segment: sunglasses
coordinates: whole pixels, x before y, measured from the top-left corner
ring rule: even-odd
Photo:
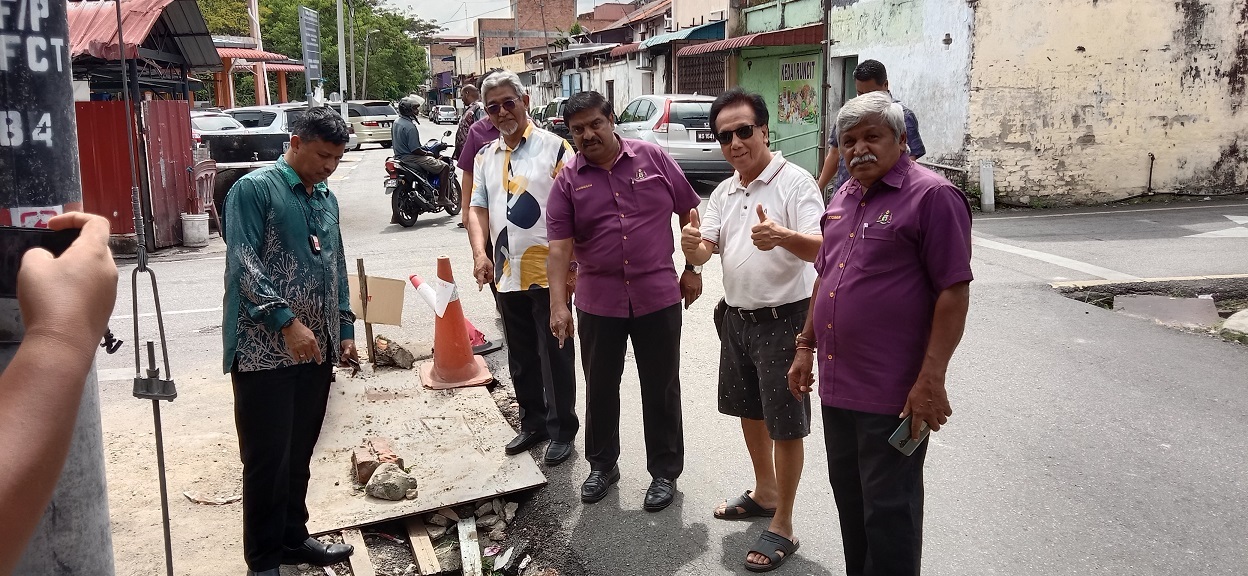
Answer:
[[[492,104],[485,107],[486,112],[490,115],[494,116],[499,114],[501,110],[513,111],[517,106],[519,101],[516,99],[509,99],[500,104]]]
[[[762,127],[758,125],[745,125],[733,130],[719,132],[715,134],[715,139],[722,145],[727,145],[731,143],[734,134],[740,139],[744,141],[750,138],[754,135],[754,127]]]

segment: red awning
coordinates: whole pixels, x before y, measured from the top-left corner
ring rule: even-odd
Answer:
[[[265,64],[265,68],[267,72],[305,72],[305,67],[300,64],[276,63]]]
[[[823,24],[815,24],[808,26],[786,30],[753,34],[684,47],[677,52],[677,56],[682,57],[725,51],[749,47],[803,45],[820,44],[823,40]]]
[[[639,51],[640,43],[629,43],[617,47],[611,50],[610,57],[615,58],[624,56],[628,54],[634,53]]]
[[[217,52],[221,58],[245,59],[252,62],[278,62],[290,60],[290,57],[280,54],[261,50],[242,48],[228,48],[218,47]]]
[[[68,2],[67,13],[69,28],[71,58],[86,54],[103,60],[114,61],[121,59],[117,38],[116,4],[111,0],[83,2],[74,1]],[[125,42],[128,48],[126,58],[137,58],[137,48],[147,37],[165,9],[174,0],[126,0],[122,6],[122,24]]]

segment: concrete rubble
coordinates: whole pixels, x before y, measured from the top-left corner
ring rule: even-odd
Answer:
[[[417,481],[396,464],[392,463],[386,463],[379,466],[367,483],[365,492],[370,496],[381,499],[393,501],[399,501],[408,498],[409,491],[415,492]]]

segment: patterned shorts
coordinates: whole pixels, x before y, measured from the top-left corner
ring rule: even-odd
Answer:
[[[807,306],[795,307],[801,310],[778,318],[747,319],[721,300],[714,313],[715,324],[721,340],[718,407],[722,414],[756,420],[764,420],[772,440],[787,440],[803,438],[810,434],[811,406],[808,394],[799,401],[789,392],[787,375],[796,351],[795,337],[802,331],[807,313]]]

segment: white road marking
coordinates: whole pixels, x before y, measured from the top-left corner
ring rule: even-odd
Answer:
[[[1125,281],[1133,281],[1141,279],[1135,276],[1087,263],[1048,253],[997,242],[973,235],[972,241],[973,245],[1005,252],[1038,260],[1094,276],[1108,280]]]
[[[1058,218],[1098,215],[1110,215],[1135,213],[1210,209],[1226,209],[1228,205],[1220,204],[1207,206],[1192,206],[1119,210],[1055,214],[1038,214],[1014,216],[1005,216],[981,217],[975,219],[978,221],[1014,220],[1019,219]]]
[[[1239,225],[1239,226],[1221,230],[1190,235],[1186,238],[1248,238],[1248,216],[1224,215],[1225,217]]]
[[[120,381],[132,381],[136,374],[134,368],[118,368],[114,369],[97,370],[97,379],[99,382]]]
[[[205,314],[206,313],[220,312],[223,310],[220,306],[215,308],[191,309],[187,310],[167,311],[163,311],[163,317],[178,315]],[[127,314],[128,315],[113,315],[110,320],[124,320],[133,319],[135,316]],[[156,312],[138,314],[140,318],[156,317]]]

